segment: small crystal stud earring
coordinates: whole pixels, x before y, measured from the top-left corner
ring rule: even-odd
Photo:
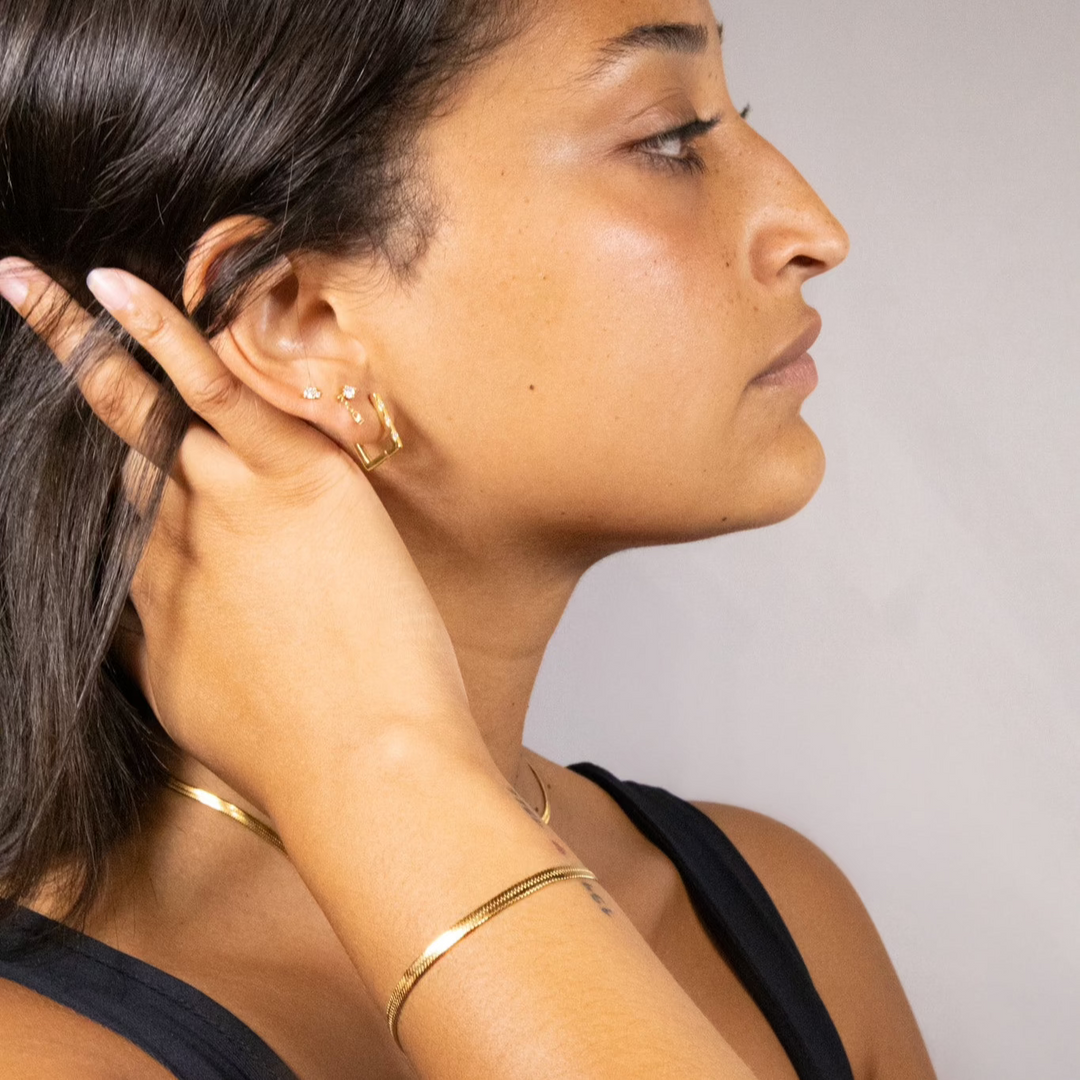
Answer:
[[[305,388],[302,395],[305,400],[317,400],[322,398],[322,391],[317,387],[312,385]]]
[[[363,423],[363,418],[359,412],[354,409],[350,403],[356,398],[357,390],[354,386],[345,385],[335,399],[345,407],[356,424],[358,425]]]

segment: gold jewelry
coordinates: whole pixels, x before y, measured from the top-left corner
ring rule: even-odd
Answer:
[[[302,395],[305,400],[317,400],[322,398],[322,390],[313,385],[310,385],[305,388]]]
[[[210,792],[186,784],[171,775],[166,776],[165,784],[169,789],[230,817],[285,854],[285,847],[280,837],[275,831],[247,813],[236,805],[226,802]]]
[[[346,385],[339,393],[335,399],[344,406],[356,424],[358,425],[363,423],[363,418],[360,413],[353,408],[350,402],[355,399],[357,392],[355,387]]]
[[[398,1046],[403,1050],[398,1034],[398,1021],[404,1001],[420,979],[432,965],[463,938],[510,905],[557,881],[574,880],[596,880],[595,874],[583,867],[562,866],[545,870],[522,881],[499,894],[455,924],[433,941],[403,975],[389,1001],[386,1014],[391,1033]]]
[[[355,445],[359,455],[362,466],[366,472],[371,472],[387,459],[403,448],[403,443],[392,421],[380,396],[374,392],[369,394],[369,398],[376,410],[384,432],[391,440],[391,447],[370,458],[359,443]]]
[[[167,788],[214,810],[226,814],[285,854],[285,847],[279,835],[272,829],[250,815],[236,805],[225,801],[207,790],[187,785],[169,773],[165,782]],[[540,818],[541,822],[546,825],[550,820],[550,804],[547,786],[530,763],[525,761],[540,785],[544,795],[544,806]]]
[[[540,813],[540,822],[545,825],[549,824],[551,815],[551,810],[549,796],[547,786],[530,762],[526,760],[526,764],[538,782],[542,790],[544,798],[544,802],[543,809]]]

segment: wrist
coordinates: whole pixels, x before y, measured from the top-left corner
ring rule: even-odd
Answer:
[[[291,755],[265,780],[264,807],[280,829],[302,828],[306,818],[348,813],[355,816],[380,803],[405,803],[445,784],[457,789],[466,784],[494,789],[506,784],[469,714],[445,712],[382,721],[376,732],[367,728],[314,748],[309,746]]]
[[[388,728],[371,744],[339,755],[308,783],[281,789],[269,810],[290,858],[350,952],[363,980],[378,998],[388,997],[406,968],[437,934],[506,888],[544,869],[576,862],[576,856],[522,808],[482,741],[448,736],[435,742],[418,736],[416,727]]]

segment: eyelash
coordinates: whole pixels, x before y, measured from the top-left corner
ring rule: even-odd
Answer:
[[[705,162],[699,152],[690,147],[685,157],[675,157],[658,152],[670,141],[675,140],[688,144],[712,130],[721,121],[721,115],[707,120],[698,118],[688,123],[661,133],[635,144],[635,149],[644,155],[651,166],[666,170],[672,170],[687,173],[702,173],[705,169]]]
[[[706,134],[720,123],[722,114],[707,120],[699,118],[673,129],[658,134],[636,144],[635,149],[644,154],[652,167],[689,173],[703,173],[706,167],[704,160],[698,152],[691,148],[685,158],[674,157],[656,152],[667,142],[673,139],[679,139],[686,143],[690,143]],[[745,120],[751,111],[748,103],[739,113],[740,117]]]

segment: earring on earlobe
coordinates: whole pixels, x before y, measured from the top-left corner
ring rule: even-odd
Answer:
[[[339,402],[346,408],[354,422],[358,425],[363,424],[363,419],[360,413],[353,408],[350,402],[355,399],[357,392],[356,387],[345,385],[335,399]]]
[[[304,389],[302,395],[305,400],[318,400],[323,396],[321,389],[313,385],[310,385]]]
[[[361,445],[357,442],[356,447],[362,466],[367,473],[372,471],[390,457],[403,448],[403,443],[385,406],[380,396],[374,392],[369,395],[369,399],[375,408],[384,432],[391,440],[391,446],[373,457],[369,457]]]

